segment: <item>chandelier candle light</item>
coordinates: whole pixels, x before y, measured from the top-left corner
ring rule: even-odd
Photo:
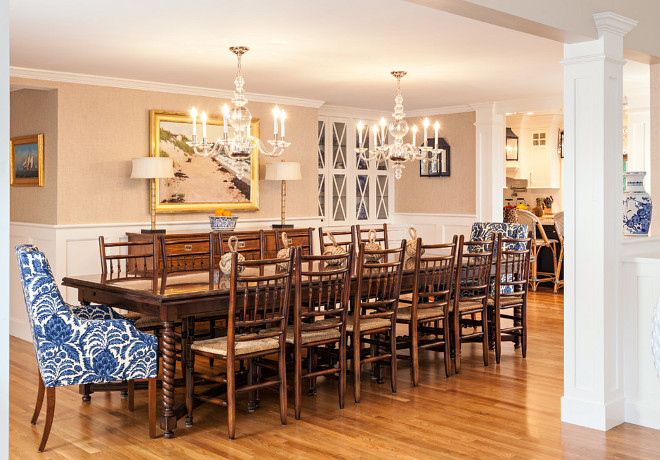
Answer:
[[[250,48],[243,46],[234,46],[229,48],[237,57],[238,61],[236,77],[234,81],[235,85],[234,96],[231,101],[233,105],[231,109],[226,103],[222,108],[223,120],[223,136],[214,142],[209,142],[207,138],[206,125],[207,115],[205,111],[201,113],[200,118],[202,125],[202,138],[201,142],[197,140],[197,110],[193,107],[190,112],[192,120],[192,142],[187,142],[189,146],[193,147],[195,154],[202,156],[215,157],[223,153],[236,161],[236,175],[238,179],[242,179],[245,172],[245,162],[250,156],[253,149],[257,148],[260,153],[269,156],[280,156],[291,143],[285,141],[285,126],[286,112],[277,107],[273,110],[274,120],[274,139],[267,141],[271,148],[267,147],[260,139],[250,134],[252,116],[246,106],[248,100],[244,92],[244,80],[241,73],[241,58]],[[233,133],[229,136],[229,126],[231,126]]]
[[[403,98],[401,94],[400,79],[408,73],[404,71],[392,71],[391,74],[397,79],[397,89],[393,116],[394,120],[387,125],[385,118],[381,119],[379,124],[373,124],[373,134],[374,144],[371,150],[363,145],[363,132],[365,127],[361,120],[357,126],[359,142],[359,147],[354,150],[366,161],[375,160],[379,162],[388,160],[392,162],[396,180],[400,179],[405,162],[409,161],[420,160],[425,163],[441,152],[438,146],[438,133],[440,125],[436,120],[434,125],[435,131],[435,147],[428,147],[428,128],[430,123],[427,117],[423,121],[424,133],[424,142],[422,146],[417,146],[416,140],[417,126],[412,126],[412,143],[404,143],[404,138],[409,132],[408,123],[404,120],[405,114],[403,110]],[[386,127],[388,132],[394,139],[393,143],[386,144]]]

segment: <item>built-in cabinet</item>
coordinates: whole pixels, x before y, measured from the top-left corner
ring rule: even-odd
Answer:
[[[317,191],[318,207],[318,215],[323,218],[326,224],[337,224],[374,223],[389,220],[393,202],[392,183],[392,176],[386,162],[366,161],[360,158],[355,149],[358,145],[357,124],[359,120],[351,118],[319,117],[317,128],[318,146],[317,150],[318,172],[318,187]],[[365,148],[374,147],[370,130],[363,133],[363,144]],[[369,126],[368,120],[363,121]]]
[[[518,137],[518,161],[506,161],[506,176],[522,179],[528,179],[528,188],[561,188],[561,157],[558,149],[560,134],[563,129],[563,115],[560,111],[554,112],[546,111],[542,113],[516,114],[507,115],[506,126],[511,129]]]

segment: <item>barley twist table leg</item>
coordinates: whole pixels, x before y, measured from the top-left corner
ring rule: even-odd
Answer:
[[[163,413],[161,419],[161,427],[164,431],[164,437],[169,438],[173,437],[173,429],[176,428],[176,417],[173,410],[175,401],[174,396],[175,358],[175,350],[174,323],[170,321],[165,321],[163,333],[163,365],[162,380],[163,402]]]

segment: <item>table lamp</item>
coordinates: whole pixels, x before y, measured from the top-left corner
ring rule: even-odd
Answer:
[[[302,178],[300,164],[296,162],[285,162],[283,161],[278,163],[270,163],[265,165],[266,167],[265,180],[281,180],[281,220],[280,224],[273,224],[272,228],[282,229],[287,228],[293,228],[293,225],[289,225],[285,224],[286,204],[285,205],[286,195],[286,180],[299,180]]]
[[[172,159],[164,157],[144,157],[142,158],[136,158],[132,160],[132,167],[131,178],[138,179],[150,179],[150,193],[151,203],[150,207],[151,217],[151,227],[149,230],[145,229],[140,230],[142,234],[165,233],[165,229],[156,229],[155,211],[156,205],[155,180],[163,178],[174,178],[173,163]]]

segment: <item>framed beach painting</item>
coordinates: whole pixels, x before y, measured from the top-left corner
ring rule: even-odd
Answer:
[[[42,134],[17,137],[10,139],[10,184],[13,186],[44,186],[43,135]]]
[[[249,211],[259,209],[259,151],[255,149],[249,159],[243,161],[248,165],[243,179],[238,179],[235,172],[236,161],[223,153],[213,158],[196,155],[193,150],[187,143],[192,140],[192,121],[189,113],[160,111],[152,110],[150,114],[150,155],[154,157],[168,157],[172,159],[174,168],[174,178],[157,180],[155,189],[157,213],[199,212],[211,212],[218,208]],[[221,116],[212,116],[207,119],[207,139],[211,142],[223,136],[223,124]],[[259,137],[259,120],[252,119],[251,135]]]

